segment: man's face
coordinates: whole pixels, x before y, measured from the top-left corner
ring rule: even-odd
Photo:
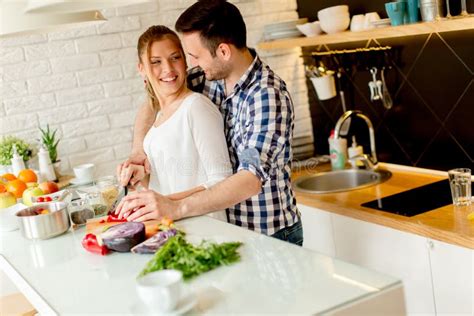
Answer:
[[[203,45],[199,32],[185,33],[182,38],[184,48],[186,52],[190,57],[189,61],[193,67],[198,65],[204,72],[207,80],[216,80],[225,79],[230,73],[230,67],[229,63],[222,59],[218,53],[216,57],[212,56],[208,48]]]

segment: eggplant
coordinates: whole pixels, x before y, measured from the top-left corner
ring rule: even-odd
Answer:
[[[167,242],[169,238],[174,236],[177,234],[177,230],[174,227],[165,231],[160,231],[148,239],[132,248],[131,250],[133,253],[146,254],[153,254]]]
[[[111,227],[101,234],[100,237],[103,243],[108,249],[113,250],[119,252],[129,252],[135,245],[139,244],[145,240],[145,225],[140,222],[126,222]]]

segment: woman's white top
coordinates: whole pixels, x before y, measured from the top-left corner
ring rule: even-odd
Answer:
[[[152,126],[144,139],[144,148],[151,165],[150,183],[149,188],[163,195],[184,191],[200,185],[208,188],[232,174],[232,169],[224,133],[223,118],[216,105],[204,96],[198,93],[192,93],[184,99],[173,115],[157,127]]]

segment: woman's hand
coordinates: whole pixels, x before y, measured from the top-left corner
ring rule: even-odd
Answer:
[[[124,163],[117,165],[117,177],[121,186],[126,186],[129,184],[135,186],[139,182],[145,178],[146,174],[144,166],[135,164],[128,164],[126,167]]]
[[[133,193],[124,197],[117,207],[115,213],[120,218],[125,218],[129,221],[135,221],[160,220],[165,217],[175,220],[182,218],[177,214],[178,202],[173,201],[162,195],[151,190],[144,190],[144,191]]]

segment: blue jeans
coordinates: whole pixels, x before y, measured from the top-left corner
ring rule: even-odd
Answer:
[[[301,246],[302,246],[303,242],[303,230],[302,225],[301,218],[299,218],[297,223],[296,223],[291,226],[282,229],[270,236],[284,241],[285,241]]]

